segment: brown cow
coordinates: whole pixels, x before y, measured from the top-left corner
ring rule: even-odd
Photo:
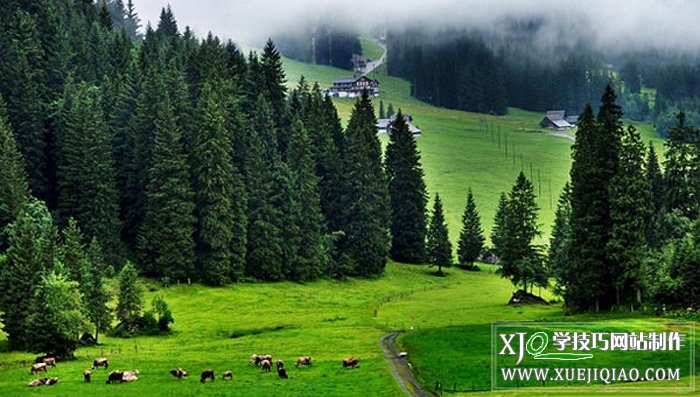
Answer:
[[[232,372],[231,371],[227,371],[223,373],[222,378],[224,380],[232,380],[233,376]]]
[[[272,355],[267,354],[263,355],[253,354],[250,359],[249,364],[260,366],[264,360],[268,360],[272,363]]]
[[[84,370],[84,382],[86,383],[90,383],[91,381],[92,376],[92,372],[90,370],[86,370],[85,372]]]
[[[124,373],[121,371],[112,371],[108,376],[108,378],[106,382],[108,384],[115,383],[122,383],[123,381],[123,377]]]
[[[346,368],[350,367],[355,368],[359,368],[359,361],[358,359],[354,357],[350,357],[350,358],[343,359],[343,367]]]
[[[270,372],[272,367],[272,365],[270,361],[266,359],[261,362],[262,371],[265,372]]]
[[[213,369],[207,369],[202,372],[200,380],[201,383],[205,383],[207,379],[211,379],[211,381],[214,381],[215,379],[215,373]]]
[[[98,358],[93,361],[93,364],[92,369],[94,370],[99,368],[102,367],[106,369],[108,369],[109,365],[108,359],[106,358]]]
[[[181,368],[176,368],[178,369],[171,370],[170,373],[171,374],[175,377],[179,379],[181,379],[185,377],[188,377],[188,372],[187,372]]]
[[[42,371],[48,373],[47,364],[45,363],[36,363],[35,365],[34,363],[30,369],[30,374],[33,375],[37,374],[37,373]]]
[[[311,364],[312,358],[309,356],[305,356],[301,357],[297,360],[296,365],[297,369],[300,365],[307,366],[311,366],[312,362]]]
[[[52,357],[42,358],[42,362],[46,364],[47,366],[56,367],[56,359]]]

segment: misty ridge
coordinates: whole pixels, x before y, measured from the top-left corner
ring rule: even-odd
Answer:
[[[358,0],[353,2],[309,0],[284,1],[280,0],[250,1],[203,0],[195,2],[184,0],[170,0],[169,2],[182,25],[188,25],[201,37],[210,31],[217,35],[231,39],[241,45],[260,48],[266,38],[297,33],[317,24],[328,24],[339,30],[368,31],[383,29],[398,31],[406,29],[417,29],[438,35],[446,31],[472,31],[492,38],[523,41],[527,38],[537,49],[549,51],[580,48],[582,45],[605,53],[656,52],[668,55],[681,55],[696,57],[700,52],[700,3],[686,0],[673,1],[653,0],[594,0],[583,3],[570,1],[544,0],[512,0],[504,1],[472,0],[468,1],[448,0],[399,2],[395,0],[385,1]],[[156,22],[164,3],[160,0],[139,0],[135,3],[145,21]]]

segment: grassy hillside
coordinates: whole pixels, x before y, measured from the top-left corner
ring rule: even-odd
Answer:
[[[507,116],[490,116],[435,107],[410,97],[410,85],[407,81],[386,75],[386,67],[382,66],[371,75],[379,79],[382,92],[379,98],[374,100],[377,111],[381,99],[386,107],[391,103],[414,117],[414,121],[424,132],[418,139],[427,185],[431,196],[438,191],[443,201],[452,241],[456,241],[460,228],[461,215],[464,208],[467,189],[471,187],[487,233],[489,235],[500,193],[509,191],[518,173],[522,170],[533,180],[538,198],[537,202],[541,210],[539,219],[543,233],[543,240],[547,240],[553,222],[558,196],[567,180],[571,164],[570,151],[572,140],[550,135],[550,131],[540,129],[538,125],[542,114],[511,108]],[[350,72],[329,67],[310,65],[285,59],[285,68],[291,88],[303,74],[308,81],[318,81],[322,87],[330,86],[333,80]],[[653,141],[656,147],[661,150],[663,142],[648,123],[638,125],[645,139]],[[343,120],[348,120],[354,101],[350,99],[336,99],[335,103]],[[383,142],[387,141],[386,135],[381,135]]]

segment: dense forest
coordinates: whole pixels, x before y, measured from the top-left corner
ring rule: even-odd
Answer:
[[[312,64],[327,65],[349,70],[353,69],[352,59],[354,54],[362,55],[362,50],[357,31],[337,27],[333,22],[329,21],[310,25],[300,32],[290,32],[274,37],[275,42],[280,52],[289,58]]]
[[[15,0],[0,3],[0,159],[0,275],[2,322],[12,347],[70,356],[77,343],[74,331],[80,322],[80,298],[94,306],[90,318],[99,332],[110,328],[103,278],[120,273],[120,295],[117,310],[118,328],[127,332],[145,327],[166,328],[170,314],[162,302],[154,301],[152,315],[143,317],[131,286],[138,274],[158,279],[164,284],[200,282],[216,286],[249,279],[306,281],[321,277],[371,276],[383,273],[390,246],[390,217],[424,216],[425,199],[419,199],[415,212],[392,212],[390,196],[399,197],[410,187],[423,197],[422,173],[413,136],[401,124],[396,154],[385,170],[372,102],[366,97],[357,101],[346,129],[342,128],[332,101],[302,79],[295,90],[288,92],[280,55],[270,39],[261,53],[243,54],[233,42],[223,42],[211,34],[200,40],[187,28],[181,30],[170,7],[163,9],[157,27],[146,26],[143,38],[138,34],[139,18],[131,2]],[[41,310],[45,318],[26,318],[43,295],[53,293],[64,298]],[[415,248],[414,261],[423,260],[423,234],[405,237]],[[387,172],[401,179],[404,172],[412,172],[416,187],[392,184]],[[53,332],[28,332],[39,321]],[[43,343],[49,337],[55,341],[53,351]]]
[[[609,84],[615,88],[626,116],[633,120],[653,122],[660,134],[667,136],[679,111],[684,111],[688,120],[696,124],[700,121],[700,81],[697,77],[700,63],[696,58],[657,53],[603,54],[582,43],[570,48],[542,51],[532,42],[533,32],[526,30],[518,32],[517,39],[494,38],[486,34],[460,31],[444,31],[434,35],[414,28],[406,30],[390,30],[387,35],[389,73],[409,80],[412,84],[412,95],[430,103],[450,108],[486,113],[505,114],[510,106],[539,112],[555,109],[561,109],[577,116],[586,103],[595,103],[600,92]]]

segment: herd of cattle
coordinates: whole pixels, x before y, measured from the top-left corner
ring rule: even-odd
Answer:
[[[115,383],[134,382],[138,380],[139,370],[133,370],[131,371],[111,371],[108,375],[106,383],[109,384]],[[273,356],[268,354],[263,355],[253,354],[250,359],[249,364],[259,367],[266,373],[271,372],[273,363]],[[35,375],[41,372],[48,374],[48,367],[56,367],[56,359],[51,357],[39,357],[36,363],[31,366],[30,371],[30,375]],[[91,383],[93,372],[100,368],[109,369],[109,362],[107,358],[99,358],[94,360],[91,369],[84,371],[84,382]],[[58,377],[36,378],[27,384],[29,387],[50,386],[58,383]],[[214,369],[205,369],[201,374],[199,381],[204,384],[207,380],[214,381],[216,377]],[[343,368],[359,368],[359,360],[353,356],[342,360]],[[283,360],[277,360],[276,364],[277,374],[280,379],[288,379],[288,377]],[[301,366],[310,367],[312,364],[312,359],[309,355],[298,358],[295,365],[297,369]],[[181,379],[188,377],[189,373],[181,368],[177,368],[170,371],[170,374],[176,378]],[[222,380],[230,380],[234,377],[232,371],[225,371],[222,375]]]

